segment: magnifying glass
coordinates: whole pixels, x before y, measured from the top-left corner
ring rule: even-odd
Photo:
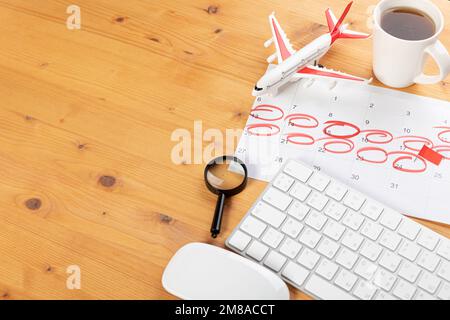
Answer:
[[[221,224],[225,202],[226,198],[231,197],[241,192],[246,187],[248,176],[247,168],[243,162],[237,158],[232,156],[223,156],[210,161],[204,170],[204,177],[207,188],[214,194],[218,195],[218,198],[211,227],[211,236],[215,239],[220,232]]]

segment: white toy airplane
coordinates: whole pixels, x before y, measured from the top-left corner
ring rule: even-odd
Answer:
[[[330,77],[336,80],[343,80],[358,81],[362,83],[370,83],[371,79],[365,79],[325,68],[318,65],[318,60],[326,54],[336,40],[341,38],[360,39],[369,38],[369,34],[352,31],[347,29],[347,25],[341,25],[344,19],[348,13],[353,2],[350,2],[345,9],[338,21],[330,9],[325,10],[329,30],[330,32],[319,37],[298,51],[294,50],[284,32],[281,28],[273,13],[269,17],[269,21],[272,31],[273,37],[265,42],[264,46],[267,48],[275,42],[276,52],[267,59],[268,64],[278,58],[278,65],[273,65],[261,79],[257,82],[253,91],[253,96],[260,96],[266,94],[276,95],[280,87],[290,81],[296,81],[303,78]]]

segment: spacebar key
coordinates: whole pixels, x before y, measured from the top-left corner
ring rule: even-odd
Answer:
[[[308,282],[305,287],[307,291],[323,300],[355,300],[355,298],[344,291],[340,289],[319,277],[315,275],[313,275]]]

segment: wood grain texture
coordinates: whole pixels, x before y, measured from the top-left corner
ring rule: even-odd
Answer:
[[[231,1],[78,0],[82,15],[82,30],[70,31],[66,28],[66,8],[73,2],[69,0],[0,0],[0,36],[2,47],[0,54],[0,176],[0,299],[143,299],[172,298],[161,286],[162,271],[175,250],[188,242],[199,241],[223,246],[225,239],[264,188],[264,183],[251,180],[245,192],[228,203],[223,232],[217,240],[210,240],[209,229],[216,198],[205,189],[202,178],[203,165],[176,165],[171,162],[172,132],[179,127],[193,131],[194,120],[203,120],[203,128],[235,129],[244,127],[252,101],[251,88],[264,71],[269,51],[261,45],[271,35],[265,19],[274,9],[296,48],[304,45],[326,30],[324,11],[329,5],[338,13],[346,5],[346,0]],[[352,42],[340,41],[323,60],[325,65],[366,77],[371,77],[371,41]],[[349,16],[353,30],[368,30],[366,25],[373,0],[357,0]],[[414,86],[404,91],[447,100],[450,96],[450,83],[448,79],[434,86]],[[82,272],[82,290],[66,290],[66,267],[79,264]],[[445,0],[435,0],[447,20],[441,40],[450,49],[450,3]],[[422,223],[449,237],[450,227],[428,222]],[[292,290],[292,298],[307,299],[305,294]]]

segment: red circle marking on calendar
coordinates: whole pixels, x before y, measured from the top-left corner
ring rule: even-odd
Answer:
[[[338,154],[343,154],[351,152],[354,148],[354,144],[351,140],[345,139],[339,139],[332,137],[325,137],[323,138],[318,139],[315,141],[319,141],[328,140],[323,145],[324,150],[331,153]],[[333,145],[344,145],[348,147],[348,149],[342,150],[334,150],[329,147]]]
[[[388,155],[401,155],[394,160],[392,164],[393,168],[402,172],[413,173],[420,173],[425,172],[427,168],[427,164],[425,160],[421,157],[416,154],[415,154],[408,152],[399,151],[395,151],[393,152],[389,152]],[[414,160],[412,159],[416,159],[420,160],[423,165],[423,168],[417,169],[402,168],[404,167],[397,164],[399,162],[403,160]]]
[[[388,159],[388,154],[384,149],[376,147],[366,147],[359,149],[357,152],[357,157],[362,161],[372,163],[377,163],[381,164],[386,162]],[[375,151],[380,152],[384,155],[384,159],[382,160],[375,160],[369,159],[367,158],[369,157],[360,155],[365,152],[372,152]]]
[[[329,125],[323,129],[323,133],[330,137],[348,139],[352,138],[359,135],[361,131],[356,125],[347,122],[341,121],[336,121],[332,120],[334,121],[328,121],[324,123]],[[344,135],[338,135],[328,132],[329,129],[336,126],[347,127],[349,127],[356,131],[352,134]]]
[[[405,149],[409,149],[409,150],[418,152],[422,149],[423,145],[418,148],[415,148],[409,145],[412,143],[423,143],[429,147],[429,148],[433,148],[433,143],[430,139],[420,136],[400,136],[395,138],[396,139],[406,139],[403,141],[403,145]]]
[[[251,110],[250,115],[251,116],[255,118],[260,119],[266,121],[277,121],[283,119],[284,115],[284,111],[279,107],[273,105],[263,104],[255,107]],[[267,112],[269,112],[276,115],[277,112],[281,114],[277,117],[268,118],[260,116],[255,116],[253,113],[258,111]]]
[[[450,133],[450,128],[447,129],[442,131],[438,133],[438,139],[443,142],[445,143],[449,143],[450,141],[450,139],[449,139],[442,137],[444,135]]]
[[[299,133],[292,133],[287,135],[287,141],[289,141],[291,143],[298,145],[311,145],[315,143],[315,139],[311,136],[307,134]],[[301,141],[293,140],[297,138],[303,138],[308,139],[305,141]]]
[[[247,126],[247,131],[250,135],[259,136],[273,136],[279,133],[280,132],[280,128],[276,125],[270,124],[252,124]],[[271,132],[265,133],[256,132],[256,129],[260,129],[261,128],[267,128],[271,130]]]
[[[318,127],[319,123],[319,121],[314,117],[310,115],[304,114],[296,113],[288,116],[284,119],[291,125],[296,127],[305,128],[314,128]],[[306,120],[309,122],[314,122],[311,124],[303,124],[295,123],[296,120]]]
[[[367,134],[365,136],[366,140],[370,143],[379,144],[385,144],[389,143],[394,139],[393,135],[389,132],[384,130],[373,129],[369,129],[367,130],[363,130],[359,132]],[[388,139],[384,141],[376,140],[371,139],[372,136],[377,136],[381,138],[386,138]]]

